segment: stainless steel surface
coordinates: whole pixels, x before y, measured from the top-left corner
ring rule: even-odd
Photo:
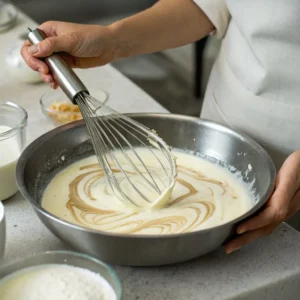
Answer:
[[[87,255],[68,251],[51,251],[47,252],[36,254],[32,256],[23,258],[19,260],[5,265],[0,267],[0,280],[6,276],[26,268],[47,264],[66,264],[68,265],[86,269],[99,274],[109,283],[115,292],[117,300],[121,300],[122,296],[122,287],[119,279],[115,271],[111,267],[100,261],[94,258]]]
[[[155,129],[160,136],[170,145],[177,148],[185,149],[202,154],[228,164],[234,167],[241,172],[245,182],[253,182],[253,188],[259,200],[249,212],[238,218],[226,224],[213,228],[195,232],[162,236],[157,235],[149,236],[141,236],[114,234],[87,229],[62,220],[42,209],[40,203],[44,189],[49,181],[60,170],[75,161],[93,154],[93,148],[86,127],[82,121],[77,122],[56,128],[37,139],[24,151],[18,163],[17,170],[17,181],[21,192],[27,200],[29,200],[40,219],[51,231],[67,244],[110,263],[126,265],[147,266],[170,264],[186,261],[213,251],[223,245],[225,241],[234,236],[236,225],[259,211],[266,202],[273,191],[276,174],[274,165],[267,153],[257,143],[245,136],[215,123],[204,120],[179,115],[159,114],[137,114],[129,116],[150,128]],[[249,164],[253,167],[250,173],[248,169]],[[66,160],[59,159],[63,155]]]
[[[78,77],[76,74],[58,54],[53,54],[45,59],[45,61],[49,67],[55,79],[55,80],[64,92],[73,103],[77,103],[75,99],[78,94],[82,92],[90,93],[86,87]],[[28,38],[32,44],[37,44],[42,41],[46,38],[45,34],[40,29],[36,29],[28,33]]]
[[[4,207],[1,201],[0,202],[0,263],[1,265],[1,261],[4,255],[5,250],[6,234],[6,227],[5,218]]]
[[[83,93],[76,97],[76,101],[82,114],[91,137],[97,158],[113,193],[117,196],[119,200],[131,205],[138,207],[151,206],[164,206],[164,197],[160,197],[163,193],[167,193],[173,188],[177,173],[175,161],[172,156],[168,145],[154,132],[142,124],[128,117],[113,110],[93,97]],[[144,161],[144,155],[147,155],[151,165],[147,165]]]

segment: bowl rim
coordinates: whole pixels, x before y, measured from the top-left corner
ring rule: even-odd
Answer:
[[[128,117],[145,117],[149,116],[154,117],[177,119],[183,120],[182,119],[204,124],[215,128],[221,131],[230,133],[245,142],[252,145],[252,147],[262,155],[267,162],[270,172],[270,180],[272,183],[268,188],[264,196],[248,211],[239,217],[232,220],[226,223],[221,224],[217,226],[190,232],[169,234],[163,235],[164,239],[172,239],[178,237],[185,237],[197,235],[200,232],[204,233],[213,230],[236,224],[257,212],[264,206],[269,199],[275,187],[276,174],[277,174],[275,166],[269,155],[264,148],[251,138],[244,134],[216,122],[200,118],[176,114],[164,113],[130,113],[125,115]],[[62,225],[70,227],[73,229],[95,234],[99,234],[103,236],[124,238],[131,239],[154,239],[161,238],[162,235],[156,234],[140,234],[136,235],[123,233],[115,233],[88,228],[80,225],[74,224],[58,217],[42,208],[43,207],[31,197],[25,185],[23,174],[26,163],[32,151],[36,150],[43,142],[66,130],[77,127],[85,126],[84,120],[79,120],[53,129],[35,140],[24,150],[17,163],[16,174],[17,184],[21,193],[31,204],[38,212]]]
[[[38,252],[30,255],[26,255],[25,257],[15,259],[7,263],[4,263],[0,268],[0,272],[5,269],[19,264],[28,260],[35,257],[44,257],[53,255],[80,257],[86,260],[92,261],[95,264],[99,265],[107,270],[110,275],[117,286],[120,292],[120,296],[116,294],[117,298],[117,299],[121,299],[123,291],[122,285],[119,276],[118,276],[116,271],[108,264],[90,255],[84,253],[66,250],[50,250],[52,251],[48,251]],[[32,267],[33,266],[28,266],[17,271],[23,270],[23,269]],[[44,265],[50,263],[42,263],[38,265]],[[64,264],[68,265],[73,266],[67,262]],[[15,272],[13,272],[5,276],[8,276],[14,273]],[[0,282],[4,277],[0,278]],[[56,264],[60,264],[62,263],[58,263]],[[65,258],[68,259],[67,257]],[[113,287],[112,288],[114,291]]]
[[[12,13],[12,17],[7,21],[2,23],[0,23],[0,29],[2,29],[7,28],[13,25],[16,21],[18,17],[18,11],[14,5],[8,0],[4,0],[6,1],[0,1],[1,2],[3,3],[3,6],[5,6],[7,11],[11,13]]]
[[[1,224],[4,220],[5,216],[5,211],[4,206],[1,200],[0,203],[0,222]]]
[[[0,104],[0,108],[8,106],[14,108],[14,109],[22,112],[23,113],[23,117],[17,125],[10,129],[2,133],[0,133],[0,137],[1,139],[5,139],[10,137],[13,136],[18,133],[18,131],[23,129],[27,125],[28,115],[27,111],[21,106],[15,103],[8,101],[7,101],[2,104]]]

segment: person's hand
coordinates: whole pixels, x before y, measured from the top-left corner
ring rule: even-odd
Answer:
[[[51,21],[42,24],[38,27],[45,33],[48,38],[36,45],[32,45],[27,39],[24,44],[21,50],[21,54],[26,62],[34,71],[38,71],[44,81],[50,83],[53,88],[55,88],[56,84],[53,79],[46,64],[37,58],[42,58],[50,55],[55,52],[64,52],[62,56],[72,68],[90,68],[106,64],[115,59],[115,44],[112,33],[109,27],[105,27],[97,25],[85,25],[62,22]]]
[[[300,208],[300,150],[290,155],[285,162],[279,172],[277,178],[275,191],[268,202],[264,210],[258,215],[244,222],[237,228],[237,232],[240,236],[229,242],[225,247],[225,250],[228,254],[253,241],[258,238],[272,233],[278,225],[295,214]]]

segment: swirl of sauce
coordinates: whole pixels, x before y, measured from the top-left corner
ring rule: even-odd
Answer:
[[[199,226],[210,219],[216,211],[216,207],[212,200],[217,190],[219,195],[223,195],[228,192],[230,193],[230,189],[227,184],[207,177],[200,172],[178,165],[178,175],[175,187],[180,185],[187,191],[174,199],[171,198],[170,201],[166,207],[157,211],[149,213],[135,211],[128,209],[118,210],[102,209],[89,204],[83,199],[88,199],[90,204],[97,201],[97,197],[93,195],[93,186],[99,181],[104,179],[104,173],[98,164],[91,164],[80,168],[81,174],[76,177],[69,185],[69,199],[66,205],[69,210],[76,221],[83,226],[104,231],[132,234],[168,234],[188,232],[197,230]],[[106,194],[111,194],[110,190],[106,189]],[[201,186],[201,192],[196,188]],[[120,172],[116,168],[113,172]]]

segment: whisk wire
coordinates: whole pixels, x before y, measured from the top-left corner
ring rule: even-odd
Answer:
[[[161,192],[157,184],[153,178],[151,173],[140,157],[134,149],[132,144],[121,134],[119,130],[112,125],[111,126],[118,135],[127,145],[128,146],[132,148],[132,151],[138,159],[152,180],[153,180],[154,184],[149,180],[145,177],[143,173],[141,173],[142,177],[159,193]],[[126,152],[122,146],[120,142],[113,134],[113,133],[104,122],[104,125],[107,129],[112,135],[115,140],[119,146],[122,153],[127,159],[130,163],[130,164],[136,172],[139,172],[139,170],[136,165],[129,156]]]
[[[134,147],[124,136],[114,125],[110,125],[119,136],[127,145],[127,146],[131,147],[132,151],[135,155],[145,170],[151,178],[153,181],[152,172],[150,172],[145,164],[141,158],[135,150]],[[134,136],[131,132],[124,127],[119,124],[113,120],[115,124],[123,129],[124,129],[124,131],[130,135]],[[136,136],[134,137],[139,141],[142,146],[147,147],[147,145],[141,140]],[[160,192],[160,190],[157,184],[155,184],[155,185],[159,192]],[[148,149],[155,155],[151,149],[151,148]],[[162,168],[165,170],[165,168],[161,163]],[[155,175],[158,175],[155,172],[154,172]],[[160,179],[159,175],[158,178],[159,179]],[[135,164],[134,167],[136,167]],[[162,181],[161,181],[162,183],[164,182]]]
[[[132,204],[135,205],[137,204],[132,200],[124,193],[120,187],[117,179],[108,161],[107,154],[110,155],[111,161],[115,160],[112,152],[108,150],[107,144],[100,133],[103,130],[96,131],[98,130],[92,130],[94,123],[93,119],[86,119],[85,121],[87,125],[88,130],[95,144],[95,149],[99,163],[101,165],[110,186],[114,194],[116,188],[123,198],[124,198]],[[91,108],[85,105],[84,101],[85,101],[81,94],[78,98],[77,103],[83,113],[91,113]],[[97,152],[101,152],[100,156]]]
[[[99,121],[102,125],[104,127],[107,129],[108,133],[110,133],[119,147],[120,148],[116,147],[108,136],[99,124],[96,122],[98,128],[104,135],[106,139],[106,140],[112,148],[116,148],[120,149],[122,153],[136,172],[139,172],[139,170],[124,149],[119,140],[113,133],[112,131],[106,123],[100,118]],[[117,133],[122,140],[126,142],[127,146],[131,147],[136,156],[143,166],[147,172],[149,176],[153,179],[152,175],[144,163],[134,149],[132,144],[125,138],[115,126],[111,125],[108,120],[107,123],[110,124],[112,129]],[[134,185],[127,174],[123,170],[123,169],[118,160],[113,153],[111,153],[115,161],[123,174],[128,180],[131,184],[134,189],[147,201],[150,202],[148,198],[143,195]],[[149,180],[141,173],[142,176],[147,182],[149,184],[158,192],[158,194],[161,192],[158,186],[154,180],[152,181],[156,184],[154,184]]]
[[[138,195],[148,203],[154,202],[145,193],[145,188],[150,193],[150,186],[156,194],[156,198],[173,182],[176,175],[176,171],[174,166],[174,162],[166,145],[162,139],[158,137],[156,133],[151,131],[145,126],[134,120],[118,113],[96,99],[85,93],[80,93],[77,97],[76,101],[84,117],[87,127],[92,139],[97,157],[100,164],[113,192],[118,192],[122,197],[135,206],[140,206],[137,202],[122,189],[121,184],[125,180]],[[136,147],[141,147],[148,150],[153,160],[154,157],[156,161],[151,161],[151,170],[141,157]],[[163,171],[165,178],[155,171]],[[132,171],[126,170],[125,166],[131,167]],[[157,153],[158,149],[162,155],[161,159]],[[116,170],[118,170],[118,176],[116,176]],[[125,163],[121,160],[122,156]],[[165,162],[161,161],[163,157]],[[132,179],[137,180],[135,183]]]
[[[111,131],[101,118],[96,121],[93,120],[96,120],[92,118],[86,121],[94,141],[100,140],[102,142],[96,142],[96,152],[98,152],[97,149],[100,149],[100,153],[97,157],[101,166],[103,166],[105,174],[106,174],[112,186],[112,183],[124,198],[129,201],[136,206],[136,203],[132,200],[120,189],[118,181],[107,159],[107,155],[110,155],[111,161],[116,163],[120,171],[126,178],[132,187],[134,189],[135,189],[140,196],[149,203],[151,202],[133,183],[127,173],[125,172],[116,156],[115,156],[113,151],[109,151],[107,145],[110,145],[113,149],[115,146],[110,139],[106,133],[97,121],[100,121],[105,128],[111,133]],[[78,104],[82,109],[83,112],[91,112],[91,108],[86,108],[83,101],[82,96],[78,97]],[[96,126],[96,130],[91,130],[92,126]],[[122,147],[118,140],[115,139],[119,144],[120,147]],[[138,173],[139,170],[136,167],[135,169]],[[122,148],[122,153],[126,154],[125,153]],[[132,163],[135,167],[137,166]]]
[[[119,126],[123,129],[129,134],[135,137],[143,146],[148,147],[148,145],[141,140],[135,135],[130,131],[124,127],[119,124],[117,125]],[[151,148],[149,148],[149,149],[153,155],[157,158],[157,162],[158,161],[160,165],[166,173],[167,176],[167,172],[165,168],[165,167],[154,152],[153,152]],[[127,124],[121,120],[120,119],[120,123],[123,123],[131,129],[140,134],[142,134],[141,133],[137,131],[134,127]],[[151,137],[149,135],[147,136],[143,134],[142,135],[149,140]],[[158,142],[152,139],[151,140],[156,143]],[[161,150],[161,146],[158,144],[157,144],[159,147]]]

